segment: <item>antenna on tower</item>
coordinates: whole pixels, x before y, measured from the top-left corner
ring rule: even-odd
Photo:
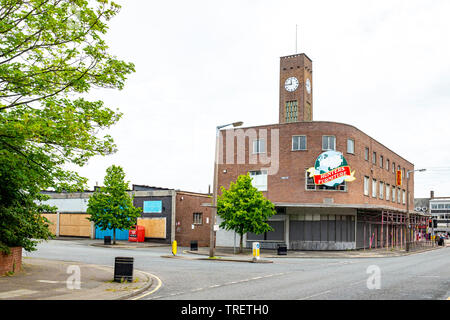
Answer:
[[[297,35],[298,31],[297,33],[297,25],[296,23],[295,38],[295,54],[299,53],[298,52],[297,47],[297,37],[298,39]]]

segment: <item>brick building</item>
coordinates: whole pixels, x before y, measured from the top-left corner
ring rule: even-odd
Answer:
[[[143,208],[141,216],[136,223],[145,227],[145,240],[149,241],[169,244],[176,240],[180,246],[189,246],[191,241],[197,241],[199,246],[209,246],[209,226],[211,215],[211,209],[201,205],[210,201],[210,195],[201,193],[189,192],[172,189],[140,185],[134,185],[128,193],[134,197],[134,206]],[[88,215],[86,212],[89,198],[94,191],[67,193],[46,192],[51,198],[46,203],[57,207],[57,212],[42,214],[52,222],[51,229],[56,236],[66,236],[87,237],[101,239],[106,235],[113,235],[111,230],[102,231],[87,220]],[[116,230],[116,240],[128,240],[128,231]]]
[[[275,248],[279,244],[286,244],[289,249],[314,250],[337,250],[367,248],[376,248],[382,246],[404,246],[406,241],[406,201],[413,210],[413,190],[414,182],[412,174],[409,180],[409,195],[406,194],[406,179],[398,179],[414,168],[413,164],[352,125],[325,121],[313,121],[312,88],[312,62],[306,55],[300,54],[280,58],[280,90],[279,123],[238,129],[222,130],[220,134],[218,185],[226,188],[240,175],[249,173],[253,178],[253,185],[275,204],[278,213],[268,221],[275,230],[262,235],[246,234],[247,247],[251,247],[251,242],[260,241],[263,248]],[[217,234],[217,246],[232,246],[236,235],[220,229]],[[320,162],[331,163],[332,155],[344,161],[326,172],[318,171]],[[425,220],[410,210],[413,226],[424,224]],[[323,174],[322,178],[335,174],[335,179],[325,184],[317,180]],[[346,167],[348,171],[345,179],[337,172]]]

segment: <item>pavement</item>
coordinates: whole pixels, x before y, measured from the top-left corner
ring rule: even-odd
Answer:
[[[22,270],[12,275],[6,276],[0,276],[0,300],[107,300],[130,299],[150,289],[155,280],[152,275],[142,271],[134,269],[132,282],[126,282],[118,283],[113,281],[114,275],[114,266],[95,265],[69,261],[61,261],[23,257]],[[167,258],[218,261],[226,261],[260,263],[270,263],[279,258],[377,258],[402,256],[443,248],[443,246],[417,248],[407,254],[404,250],[388,249],[355,250],[343,251],[288,251],[286,255],[278,255],[276,250],[261,249],[260,259],[253,259],[252,250],[244,249],[243,253],[237,253],[237,248],[216,247],[214,259],[209,258],[209,247],[200,247],[195,252],[187,248],[179,248],[176,256],[169,254],[161,256]],[[145,242],[139,243],[124,241],[117,241],[116,245],[105,245],[99,240],[67,238],[60,241],[69,240],[88,246],[111,247],[116,248],[138,250],[145,250],[152,247],[167,247],[167,253],[171,252],[171,246],[165,244]],[[75,280],[80,279],[79,287]],[[450,246],[450,242],[446,241],[446,246]]]
[[[220,247],[216,248],[215,253],[215,259],[209,259],[209,247],[199,247],[197,251],[188,250],[184,250],[183,253],[190,254],[194,254],[202,256],[208,256],[208,258],[197,258],[202,259],[221,261],[255,262],[273,262],[268,259],[289,258],[313,258],[326,259],[335,258],[339,259],[362,258],[373,258],[396,257],[414,254],[431,250],[436,250],[445,247],[441,246],[415,248],[408,252],[403,249],[390,248],[363,250],[323,251],[292,251],[288,250],[286,255],[278,255],[277,250],[261,249],[260,252],[260,259],[258,260],[253,259],[253,254],[251,249],[244,249],[242,253],[237,253],[238,248]],[[450,247],[450,242],[446,244]]]
[[[67,261],[61,261],[23,257],[21,270],[12,275],[0,277],[0,300],[110,300],[129,299],[136,295],[149,289],[153,282],[153,278],[148,273],[133,269],[133,282],[114,282],[114,268],[110,266],[93,265]]]

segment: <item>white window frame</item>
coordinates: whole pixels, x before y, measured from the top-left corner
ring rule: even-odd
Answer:
[[[250,176],[252,179],[252,186],[253,186],[259,190],[257,191],[267,191],[268,187],[268,171],[266,170],[251,170],[253,171],[249,171],[250,175]],[[260,175],[262,176],[260,179],[256,180],[252,177]],[[261,174],[255,174],[259,172]]]
[[[193,224],[196,225],[202,225],[203,223],[203,213],[199,212],[194,212],[193,215]],[[196,219],[196,217],[201,217],[198,219]]]
[[[392,189],[392,202],[395,203],[396,201],[396,188],[393,184]]]
[[[355,140],[353,139],[348,138],[347,141],[347,153],[352,154],[356,153],[355,152]],[[351,142],[351,150],[349,150],[349,142]]]
[[[372,179],[372,196],[373,198],[377,198],[377,197],[378,191],[377,193],[378,184],[376,179]]]
[[[404,206],[406,203],[406,191],[404,190],[402,190],[402,202]]]
[[[265,153],[266,147],[265,143],[265,139],[255,139],[257,140],[253,140],[253,154],[261,154]]]
[[[332,150],[336,150],[336,137],[333,135],[323,135],[322,138],[322,149],[323,151]],[[332,138],[333,143],[333,147],[331,149],[330,146],[330,138]],[[327,145],[328,148],[324,148],[324,144],[325,140],[323,139],[326,139]]]
[[[390,186],[389,184],[386,184],[386,199],[384,200],[389,201],[390,201],[390,195],[391,191]]]
[[[307,139],[306,135],[295,135],[293,136],[292,137],[292,151],[300,151],[307,150]],[[295,138],[299,138],[298,145],[299,148],[298,149],[294,149],[294,140]],[[301,147],[301,143],[300,143],[302,139],[301,138],[304,137],[304,144],[305,148],[303,150]]]
[[[365,196],[369,196],[369,186],[370,178],[366,176],[364,176],[364,194]]]
[[[379,197],[380,199],[384,199],[384,182],[380,181],[379,184]]]
[[[399,188],[397,188],[397,203],[400,204],[401,202],[401,189]]]

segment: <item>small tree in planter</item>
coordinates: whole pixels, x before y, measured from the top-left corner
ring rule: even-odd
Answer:
[[[89,199],[87,213],[90,214],[89,221],[93,221],[102,230],[113,229],[113,244],[116,244],[116,229],[122,229],[129,230],[136,224],[137,218],[141,215],[142,208],[137,208],[133,206],[133,199],[127,192],[129,183],[124,181],[126,175],[120,166],[113,165],[106,170],[106,175],[104,181],[104,186],[95,191],[93,195]]]
[[[252,186],[251,182],[251,178],[248,174],[239,176],[235,183],[231,182],[229,189],[221,188],[222,194],[218,197],[217,204],[217,214],[224,220],[219,226],[227,230],[232,230],[240,235],[240,248],[239,252],[242,253],[243,249],[243,235],[248,232],[259,234],[269,231],[274,231],[267,222],[269,218],[276,213],[274,206],[269,200],[264,197],[262,193]]]

